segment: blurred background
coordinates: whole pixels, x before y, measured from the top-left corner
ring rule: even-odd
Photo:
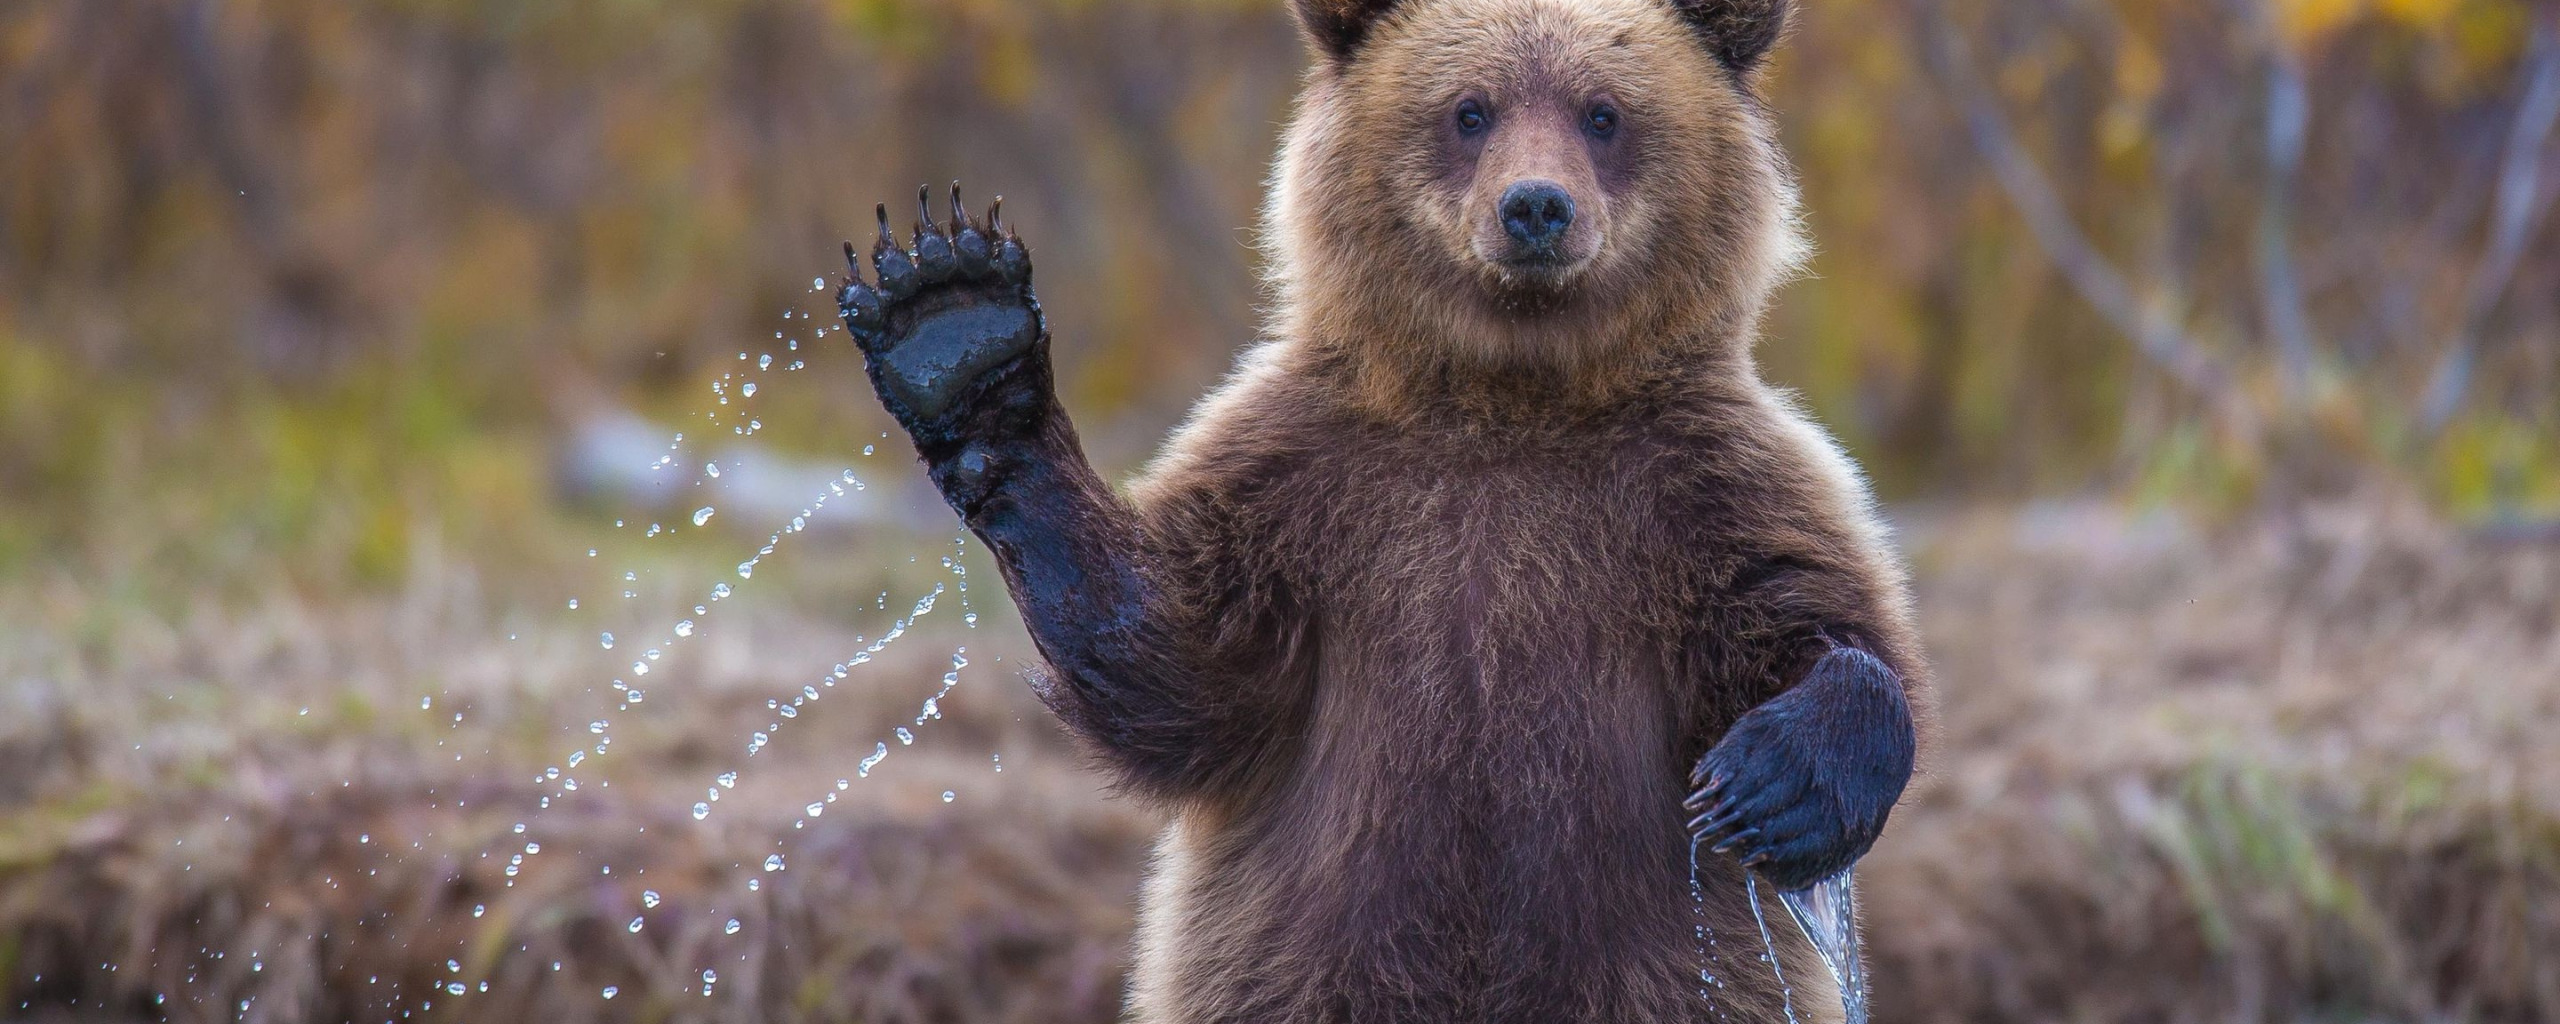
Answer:
[[[828,323],[838,239],[866,232],[872,203],[954,176],[1005,206],[1038,251],[1067,403],[1105,472],[1132,470],[1256,330],[1256,206],[1304,56],[1277,0],[41,0],[0,6],[0,1018],[36,1020],[1112,1020],[1124,978],[1131,892],[1154,822],[1095,783],[1014,677],[1028,646],[975,542],[957,539]],[[1867,466],[1914,562],[1944,708],[1927,778],[1860,872],[1882,1021],[2547,1021],[2560,1014],[2560,365],[2560,10],[2521,0],[1808,0],[1768,82],[1820,254],[1777,303],[1760,354]]]

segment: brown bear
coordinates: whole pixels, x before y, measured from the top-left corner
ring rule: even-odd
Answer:
[[[1317,56],[1279,161],[1265,228],[1275,303],[1268,333],[1124,495],[1095,475],[1052,391],[1048,335],[1019,239],[960,207],[901,247],[882,216],[871,281],[856,266],[838,298],[874,384],[952,507],[991,548],[1046,665],[1032,685],[1128,791],[1165,806],[1171,818],[1146,888],[1129,1015],[1145,1022],[1775,1022],[1788,1015],[1745,894],[1746,870],[1785,890],[1841,872],[1873,843],[1912,771],[1925,670],[1896,560],[1851,464],[1753,365],[1756,325],[1772,290],[1800,261],[1791,178],[1754,82],[1788,15],[1786,0],[1295,0]],[[1840,1006],[1800,934],[1775,926],[1797,1018],[1835,1020]]]

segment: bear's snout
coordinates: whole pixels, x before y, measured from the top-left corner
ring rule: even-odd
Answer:
[[[1561,244],[1574,220],[1575,204],[1569,193],[1556,183],[1542,179],[1516,182],[1506,190],[1498,207],[1504,229],[1518,245],[1521,255],[1540,262],[1554,261],[1560,254]]]

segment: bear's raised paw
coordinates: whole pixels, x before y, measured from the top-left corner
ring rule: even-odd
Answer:
[[[892,236],[885,203],[877,208],[879,227],[872,254],[874,281],[866,283],[852,242],[845,243],[848,272],[838,295],[840,316],[864,354],[872,381],[885,405],[925,450],[968,439],[1018,417],[1005,415],[1046,399],[1045,322],[1031,287],[1031,264],[1025,247],[1000,221],[1001,197],[996,200],[984,221],[973,219],[964,208],[956,181],[951,189],[949,224],[934,223],[928,187],[919,189],[919,223],[911,246],[902,248]]]

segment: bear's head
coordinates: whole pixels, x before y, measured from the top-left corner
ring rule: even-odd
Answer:
[[[1515,371],[1589,372],[1664,346],[1740,347],[1773,287],[1801,261],[1792,179],[1754,86],[1761,64],[1787,23],[1789,0],[1295,0],[1295,10],[1317,56],[1279,162],[1267,224],[1286,333],[1450,370],[1470,365]]]

